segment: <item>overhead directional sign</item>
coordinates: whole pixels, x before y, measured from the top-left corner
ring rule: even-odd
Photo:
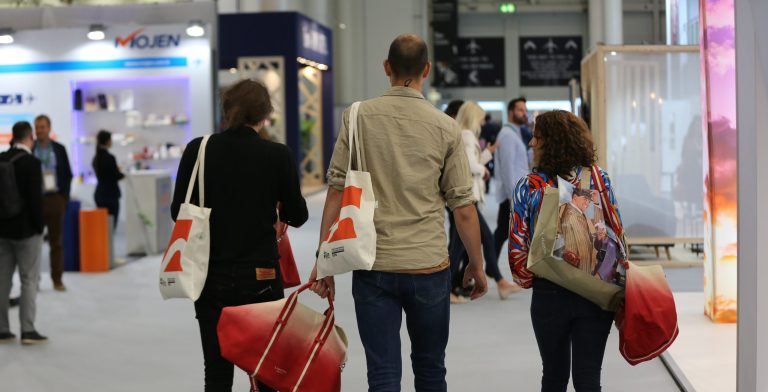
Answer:
[[[501,87],[505,85],[505,74],[504,41],[503,37],[485,38],[458,38],[459,53],[456,59],[456,65],[459,82],[462,87]]]
[[[520,59],[520,86],[567,86],[569,81],[574,78],[579,79],[580,75],[580,66],[582,55],[582,36],[555,36],[551,37],[519,37]]]

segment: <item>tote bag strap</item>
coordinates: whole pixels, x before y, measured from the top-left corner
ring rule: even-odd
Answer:
[[[192,193],[196,180],[199,184],[199,206],[204,208],[204,192],[205,154],[207,145],[210,135],[207,135],[203,137],[198,153],[198,154],[190,179],[185,199],[186,204],[190,203]]]
[[[581,170],[580,177],[579,188],[583,190],[590,190],[590,184],[591,172],[590,168],[582,167]]]
[[[604,207],[604,214],[608,221],[608,223],[624,247],[625,255],[628,259],[629,254],[624,231],[617,212],[614,205],[610,202],[607,189],[599,169],[596,164],[591,167],[592,177],[601,199],[601,203]],[[625,263],[625,268],[629,268],[629,264]]]
[[[359,139],[358,122],[358,112],[360,103],[359,101],[352,104],[350,108],[349,119],[348,136],[349,158],[347,173],[352,170],[352,157],[353,145],[356,152],[356,160],[357,164],[356,166],[357,170],[361,170],[362,165]]]

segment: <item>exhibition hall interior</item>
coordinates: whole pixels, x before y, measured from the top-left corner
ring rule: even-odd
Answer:
[[[755,0],[0,0],[0,391],[416,391],[768,392],[768,273],[758,244],[768,238],[768,157],[768,52],[768,1]]]

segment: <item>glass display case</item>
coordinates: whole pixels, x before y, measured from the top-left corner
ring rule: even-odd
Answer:
[[[700,243],[703,235],[703,203],[702,132],[699,51],[698,46],[600,46],[582,61],[582,115],[590,125],[596,144],[599,164],[610,173],[627,234],[634,239],[658,239],[657,244],[675,242]]]

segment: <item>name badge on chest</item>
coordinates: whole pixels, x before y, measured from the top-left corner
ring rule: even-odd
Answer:
[[[44,192],[48,193],[50,192],[54,192],[58,190],[57,186],[55,173],[46,170],[43,174],[43,184]]]

